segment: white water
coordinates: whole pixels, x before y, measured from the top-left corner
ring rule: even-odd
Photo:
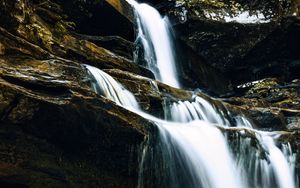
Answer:
[[[261,148],[265,153],[267,159],[262,159],[258,152],[256,151],[252,153],[252,162],[251,160],[253,166],[253,163],[255,167],[253,171],[248,171],[248,174],[253,174],[254,179],[255,181],[251,182],[252,186],[266,188],[270,187],[289,188],[295,188],[297,187],[294,173],[296,156],[293,154],[289,143],[285,144],[281,144],[283,152],[277,147],[275,141],[280,135],[276,133],[260,131],[253,129],[251,124],[248,120],[243,117],[239,117],[237,121],[237,126],[246,128],[250,130],[255,133],[255,137],[261,146]],[[244,168],[248,169],[252,167],[250,166],[241,165],[240,168]],[[240,144],[241,145],[246,143],[243,140]],[[247,143],[246,147],[249,147],[250,142]],[[241,157],[247,158],[245,155]],[[253,156],[253,154],[254,153],[257,155]]]
[[[236,170],[225,139],[221,132],[215,127],[204,121],[195,121],[188,123],[169,122],[152,116],[139,110],[137,103],[132,94],[118,83],[111,77],[102,71],[94,67],[86,65],[87,68],[96,80],[93,87],[96,92],[101,91],[102,95],[114,101],[119,105],[126,107],[132,111],[154,122],[159,127],[159,143],[167,145],[163,148],[164,156],[168,156],[168,159],[175,160],[173,166],[179,165],[178,163],[184,164],[182,168],[184,168],[190,176],[188,182],[185,180],[181,182],[177,182],[176,180],[180,174],[182,169],[178,169],[176,173],[174,170],[165,170],[165,175],[167,175],[174,180],[167,183],[168,187],[181,187],[188,183],[190,187],[200,187],[223,188],[224,186],[234,188],[240,188],[241,184],[237,177],[238,175]],[[178,150],[180,154],[173,156],[169,152],[172,150]],[[167,159],[162,159],[164,163],[168,163]],[[142,183],[139,187],[146,187]],[[222,156],[222,160],[220,160],[219,156]]]
[[[234,188],[240,188],[242,184],[239,180],[237,170],[235,169],[233,160],[228,148],[227,143],[222,133],[215,127],[203,121],[194,121],[187,124],[182,124],[172,125],[164,124],[159,127],[162,141],[168,144],[170,148],[181,150],[184,159],[185,169],[189,171],[190,177],[189,181],[190,181],[189,187],[196,187],[219,188],[229,187]],[[168,133],[173,140],[172,144],[171,140],[167,135]],[[178,170],[182,173],[183,173],[182,169]]]
[[[158,182],[162,183],[160,187],[194,187],[221,188],[225,187],[238,188],[246,188],[257,187],[266,188],[270,187],[287,188],[296,188],[294,177],[295,161],[295,155],[292,153],[289,145],[283,145],[283,152],[276,146],[272,134],[267,132],[257,131],[251,128],[251,124],[248,120],[241,116],[235,116],[236,126],[248,129],[255,133],[255,136],[265,154],[266,159],[261,157],[261,151],[257,150],[251,146],[251,140],[243,139],[239,142],[234,144],[239,147],[237,156],[233,159],[227,142],[224,136],[217,127],[213,126],[214,123],[220,126],[228,127],[229,123],[217,111],[212,105],[202,98],[196,96],[194,102],[182,102],[174,103],[170,110],[173,122],[162,120],[146,113],[141,111],[136,100],[132,94],[107,74],[100,70],[94,67],[86,65],[95,80],[93,87],[95,91],[149,120],[154,122],[159,129],[159,133],[157,142],[161,147],[158,152],[162,153],[159,159],[162,166],[156,166],[164,175]],[[143,164],[140,165],[142,170],[145,164],[155,165],[158,161],[151,159],[149,163],[145,163],[145,155],[157,155],[157,153],[151,153],[147,147],[144,151]],[[139,188],[150,186],[145,184],[144,175],[140,175],[139,184]],[[168,177],[169,182],[164,182],[164,177]],[[183,171],[187,177],[181,178]]]
[[[235,145],[232,149],[235,153],[230,150],[226,138],[214,124],[225,128],[232,126],[226,118],[210,103],[200,97],[196,97],[194,102],[184,101],[180,101],[171,105],[169,111],[172,122],[161,120],[139,110],[137,103],[132,94],[106,74],[95,68],[87,66],[96,81],[93,85],[95,91],[114,101],[119,105],[123,106],[155,123],[159,131],[157,137],[153,138],[155,145],[149,145],[144,148],[138,187],[172,187],[233,188],[250,188],[254,187],[269,188],[296,188],[294,177],[295,161],[295,155],[293,155],[289,147],[282,145],[283,153],[276,145],[274,136],[269,133],[254,130],[250,122],[242,116],[232,117],[235,122],[235,126],[246,128],[255,133],[255,139],[259,148],[253,148],[251,138],[244,138],[240,137]],[[142,41],[144,47],[146,60],[149,62],[149,66],[155,73],[156,77],[165,83],[176,87],[180,87],[176,77],[176,72],[168,30],[165,23],[156,10],[145,4],[139,4],[131,2],[138,12],[138,16],[139,36]],[[243,134],[242,130],[239,135]]]
[[[132,0],[127,1],[134,7],[137,13],[138,21],[137,19],[138,33],[138,39],[142,43],[144,50],[144,57],[148,65],[148,67],[154,74],[156,79],[162,81],[162,82],[171,86],[179,88],[180,86],[177,77],[175,59],[174,48],[170,39],[170,27],[166,18],[162,18],[157,10],[150,6],[143,3],[139,4]]]

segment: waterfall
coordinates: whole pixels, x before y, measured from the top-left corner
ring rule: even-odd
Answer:
[[[110,76],[97,68],[91,66],[85,65],[94,80],[92,88],[98,93],[114,101],[119,105],[123,106],[147,119],[153,121],[157,126],[159,133],[156,142],[160,147],[155,154],[163,153],[161,159],[162,166],[156,166],[170,181],[166,182],[164,178],[160,179],[160,187],[181,187],[189,185],[189,187],[206,187],[223,188],[224,186],[234,188],[241,188],[240,183],[236,177],[238,174],[233,164],[233,160],[228,148],[226,141],[220,130],[208,123],[203,121],[196,121],[188,123],[172,122],[159,119],[148,114],[140,110],[133,95]],[[140,187],[145,187],[150,186],[140,183]],[[149,163],[157,163],[152,158]],[[222,155],[222,161],[218,158]],[[183,172],[187,174],[182,175]]]
[[[148,67],[154,74],[156,79],[162,81],[162,82],[171,86],[179,88],[180,85],[177,78],[174,49],[170,35],[170,27],[167,18],[162,18],[157,10],[150,6],[143,3],[139,4],[132,0],[127,1],[134,6],[137,14],[137,18],[138,34],[137,40],[142,43],[144,50],[144,57]]]
[[[179,101],[164,107],[168,115],[168,120],[159,119],[140,110],[139,106],[133,94],[127,90],[106,73],[94,67],[85,65],[93,81],[92,86],[95,92],[104,96],[122,106],[153,122],[157,128],[143,149],[138,184],[139,188],[153,187],[178,188],[184,187],[191,188],[250,188],[254,187],[263,188],[297,188],[294,172],[295,166],[295,157],[288,143],[280,145],[276,144],[277,134],[255,130],[249,120],[241,115],[226,117],[224,113],[211,103],[199,96],[195,96],[192,101]],[[137,12],[138,36],[143,45],[146,60],[150,69],[155,73],[156,78],[169,85],[179,87],[175,65],[174,56],[166,23],[155,9],[145,4],[139,4],[130,0]],[[235,139],[230,140],[226,133],[220,131],[233,127],[240,128]],[[252,137],[243,136],[246,130],[252,133]],[[252,146],[255,141],[256,147]]]
[[[259,187],[264,188],[273,187],[286,188],[296,188],[293,172],[295,165],[295,155],[293,154],[289,145],[282,145],[283,152],[276,146],[273,137],[272,133],[257,131],[252,128],[251,124],[246,118],[239,116],[232,118],[236,121],[235,126],[242,128],[248,129],[255,133],[255,136],[265,154],[265,159],[261,157],[261,152],[253,147],[249,138],[241,139],[237,142],[233,144],[237,153],[234,159],[225,136],[221,132],[215,125],[226,127],[231,126],[228,120],[221,115],[214,106],[204,99],[198,96],[194,98],[194,102],[187,101],[175,103],[169,109],[172,121],[168,121],[160,119],[141,111],[134,95],[127,90],[109,75],[102,71],[86,64],[85,66],[93,78],[92,87],[94,91],[114,101],[119,105],[124,107],[155,123],[158,129],[158,133],[151,150],[148,146],[144,148],[141,169],[142,169],[139,180],[139,187],[192,187],[215,188],[231,187],[232,188],[244,188]],[[142,171],[150,166],[154,167],[153,177],[147,177]],[[158,182],[150,182],[144,179],[156,180]],[[162,178],[159,174],[163,174]]]

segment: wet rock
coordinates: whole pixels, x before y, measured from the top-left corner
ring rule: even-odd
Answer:
[[[297,40],[298,23],[297,18],[289,18],[281,22],[249,25],[194,19],[190,19],[184,24],[178,26],[182,40],[194,51],[186,54],[198,53],[184,65],[187,70],[182,76],[192,73],[192,76],[185,80],[197,80],[197,83],[189,83],[191,87],[200,85],[207,88],[213,84],[212,91],[219,89],[224,92],[230,83],[226,78],[238,78],[234,83],[244,82],[254,75],[258,77],[268,75],[262,71],[261,67],[275,67],[283,61],[274,62],[270,57],[282,50],[277,59],[282,58],[289,68],[284,78],[267,79],[236,90],[233,96],[220,102],[195,91],[188,91],[174,88],[153,80],[153,74],[146,69],[134,64],[130,53],[133,29],[131,24],[105,3],[97,1],[51,1],[29,0],[11,1],[3,0],[0,6],[0,59],[0,187],[137,187],[139,146],[148,138],[153,124],[139,116],[92,92],[90,88],[90,81],[82,64],[90,64],[104,70],[120,82],[135,95],[144,110],[163,118],[163,105],[180,100],[192,100],[193,95],[200,95],[213,104],[225,116],[230,116],[227,109],[237,113],[241,112],[252,118],[258,128],[267,130],[299,129],[299,81],[285,82],[281,80],[297,78],[298,72],[298,48],[294,48],[297,41],[293,41],[284,34],[289,34]],[[272,61],[271,65],[253,63],[253,58],[260,56],[260,62],[268,63]],[[196,65],[206,63],[213,67],[208,69]],[[243,70],[249,71],[239,77],[236,73]],[[291,138],[291,134],[285,134],[289,139],[296,139],[297,133]],[[271,46],[278,46],[277,50],[272,51]],[[294,142],[293,147],[299,148],[298,143]],[[285,36],[277,41],[276,36]],[[212,74],[221,74],[216,79]],[[203,78],[212,82],[202,82]],[[110,37],[118,34],[122,37]],[[280,43],[284,44],[281,48]]]
[[[286,108],[298,110],[299,108],[299,97],[300,99],[299,92],[299,88],[300,86],[298,81],[296,80],[292,82],[286,83],[279,82],[277,79],[265,79],[259,81],[249,88],[250,89],[246,92],[245,97],[250,98],[258,98],[267,102],[279,108]]]
[[[266,130],[273,130],[271,131],[278,130],[284,130],[287,128],[286,125],[286,120],[283,114],[283,113],[278,110],[259,109],[255,108],[257,109],[249,109],[248,114],[255,122],[255,125],[260,128],[262,128]]]
[[[297,116],[287,117],[287,124],[289,125],[287,125],[289,129],[300,129],[300,115]]]
[[[85,71],[79,64],[73,62],[72,66],[66,66],[66,62],[59,60],[42,61],[29,59],[16,61],[14,60],[2,60],[0,70],[0,135],[1,143],[0,148],[2,152],[0,159],[0,185],[14,186],[18,185],[26,187],[38,187],[42,186],[51,187],[56,186],[60,187],[77,186],[88,186],[93,185],[97,186],[114,187],[121,184],[125,187],[136,186],[138,163],[137,154],[139,146],[147,136],[147,129],[152,125],[148,121],[118,106],[113,102],[96,95],[90,90]]]

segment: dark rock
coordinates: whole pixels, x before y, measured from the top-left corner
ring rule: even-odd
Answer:
[[[224,73],[229,77],[231,71],[239,68],[236,66],[245,66],[240,60],[258,43],[267,36],[268,32],[272,31],[274,24],[261,24],[257,25],[253,24],[247,25],[235,23],[226,23],[209,20],[190,20],[184,24],[177,26],[179,34],[184,42],[189,46],[198,54],[210,65],[214,67]],[[236,63],[240,61],[240,64]]]
[[[251,117],[251,119],[255,121],[256,122],[254,122],[257,127],[262,128],[268,130],[273,130],[271,131],[278,130],[284,130],[287,128],[286,125],[286,120],[282,112],[273,110],[263,109],[259,109],[255,108],[257,109],[249,109],[248,112],[249,117]]]
[[[249,88],[250,89],[246,92],[245,97],[250,98],[259,98],[260,100],[264,100],[274,106],[281,108],[286,108],[298,110],[299,108],[299,97],[300,99],[299,92],[300,85],[296,82],[286,83],[281,83],[276,79],[265,79],[259,81]]]
[[[300,59],[297,46],[298,19],[294,18],[283,19],[279,22],[247,25],[235,23],[227,23],[208,20],[190,19],[183,25],[178,26],[181,37],[188,47],[186,53],[188,57],[182,66],[184,70],[182,76],[190,87],[201,86],[219,95],[227,92],[230,84],[229,78],[235,83],[243,83],[254,77],[261,77],[274,74],[283,67],[281,63],[285,62],[284,76],[276,79],[267,79],[236,89],[231,98],[226,98],[221,102],[196,91],[188,91],[174,88],[151,79],[153,75],[150,71],[132,62],[131,50],[133,38],[132,23],[121,16],[106,3],[101,1],[81,1],[3,0],[0,4],[0,54],[0,187],[137,187],[140,147],[155,129],[152,123],[137,115],[94,93],[90,88],[90,81],[82,64],[90,64],[104,70],[120,82],[136,96],[143,109],[159,117],[163,116],[162,105],[181,100],[192,100],[193,96],[199,95],[207,100],[225,116],[230,117],[229,113],[244,114],[255,122],[257,128],[272,130],[299,129],[299,80],[284,82],[286,80],[297,78]],[[298,130],[284,135],[283,140],[295,140],[292,147],[299,150]],[[110,37],[118,34],[122,37]],[[254,62],[256,56],[259,63]],[[273,59],[274,54],[279,54]],[[265,67],[271,67],[270,71]],[[237,73],[243,73],[240,77]]]
[[[240,62],[251,66],[242,68],[237,71],[244,74],[248,74],[248,78],[236,78],[242,81],[243,80],[248,80],[261,79],[267,77],[277,77],[283,80],[288,81],[294,79],[299,78],[299,75],[295,74],[295,70],[300,66],[296,63],[300,58],[300,52],[297,47],[300,41],[300,38],[298,34],[300,31],[300,18],[288,18],[282,19],[280,24],[263,40],[258,43]]]
[[[188,14],[188,18],[185,23],[176,25],[176,29],[182,41],[193,49],[205,62],[224,73],[225,77],[232,81],[233,85],[249,81],[271,77],[279,77],[285,81],[289,81],[298,77],[293,69],[299,59],[299,48],[295,47],[300,43],[299,32],[299,17],[291,16],[293,12],[292,10],[293,4],[289,1],[280,2],[264,1],[261,4],[238,1],[213,1],[215,2],[206,1],[196,2],[190,1],[183,5],[187,8]],[[241,13],[241,9],[249,14],[258,16],[259,12],[264,16],[261,21],[246,24],[246,23],[231,22],[225,21],[224,17],[231,18]],[[216,16],[207,16],[209,14]],[[273,15],[269,15],[271,11]]]
[[[222,74],[220,70],[213,67],[208,64],[205,59],[198,55],[188,46],[180,41],[181,46],[179,55],[181,56],[180,61],[181,68],[179,72],[179,77],[180,75],[183,85],[187,88],[199,88],[208,93],[212,95],[222,96],[232,91],[232,86],[229,80]]]
[[[146,76],[153,77],[152,73],[144,68],[132,63],[132,61],[116,54],[87,40],[83,39],[77,34],[72,34],[68,31],[72,28],[72,23],[65,20],[65,16],[60,14],[62,10],[59,4],[49,1],[32,6],[21,6],[23,11],[31,15],[25,21],[22,19],[16,19],[15,27],[9,26],[5,22],[0,24],[5,28],[1,28],[1,36],[3,35],[3,41],[1,45],[1,53],[16,53],[29,54],[28,49],[30,46],[30,50],[35,50],[35,53],[29,53],[33,56],[39,58],[58,56],[80,62],[94,65],[100,68],[118,68]],[[49,12],[50,16],[45,19],[45,15],[40,13],[39,8],[43,8],[44,12]],[[122,49],[127,44],[125,40],[120,40],[122,43],[118,42]],[[15,11],[14,6],[20,6],[16,3],[11,7],[7,7],[7,9],[11,8],[12,12]],[[17,43],[22,43],[23,48],[16,48]],[[114,51],[120,51],[120,48],[115,48]],[[37,50],[39,54],[35,54]],[[53,11],[53,6],[56,11]],[[6,28],[9,28],[9,32]]]
[[[130,41],[134,41],[134,32],[132,23],[126,18],[114,9],[110,4],[105,1],[101,1],[93,0],[89,1],[73,0],[61,0],[59,1],[63,8],[65,13],[69,16],[70,20],[72,20],[76,25],[75,29],[78,33],[97,36],[101,35],[104,36],[120,36]]]
[[[118,36],[96,36],[82,35],[78,35],[78,38],[92,42],[113,52],[119,55],[127,58],[131,60],[133,59],[133,55],[134,45],[133,43],[122,38]]]

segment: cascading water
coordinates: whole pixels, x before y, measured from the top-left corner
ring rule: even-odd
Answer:
[[[111,100],[115,102],[119,105],[126,107],[124,108],[135,109],[139,109],[139,106],[133,94],[127,90],[110,76],[106,73],[102,71],[95,67],[88,65],[84,65],[87,69],[94,81],[92,83],[92,87],[97,94],[102,95]]]
[[[255,130],[247,119],[241,116],[233,117],[229,120],[211,103],[200,97],[195,97],[193,102],[185,101],[180,101],[165,107],[169,121],[159,119],[141,111],[133,95],[107,74],[96,68],[85,65],[94,79],[92,86],[96,92],[103,95],[130,110],[157,124],[157,134],[152,135],[152,139],[144,147],[140,167],[138,187],[170,187],[179,188],[183,187],[194,188],[250,188],[254,187],[265,188],[296,188],[294,171],[295,167],[295,156],[292,152],[289,144],[281,145],[282,151],[276,146],[274,134]],[[167,27],[157,11],[148,5],[140,4],[130,0],[138,15],[139,38],[143,44],[145,57],[149,64],[149,68],[155,73],[156,78],[169,85],[179,87],[179,83],[176,77],[176,71]],[[234,126],[242,129],[237,135],[237,139],[230,140],[219,130],[220,126],[224,130]],[[240,136],[247,130],[253,133],[253,138],[244,137]],[[253,147],[253,139],[256,141],[257,147]]]
[[[156,79],[162,81],[162,82],[171,86],[179,88],[180,85],[177,78],[176,69],[174,49],[172,43],[170,32],[170,27],[168,22],[166,18],[162,18],[157,10],[152,7],[148,5],[143,3],[139,4],[133,0],[129,0],[128,2],[133,5],[137,13],[137,18],[138,33],[137,40],[142,43],[144,50],[144,57],[148,67],[154,74]]]
[[[293,173],[295,159],[295,155],[291,152],[290,146],[282,145],[284,153],[276,146],[273,139],[269,133],[253,130],[249,121],[242,117],[235,117],[236,124],[235,126],[248,129],[255,133],[255,136],[261,147],[262,151],[254,149],[251,145],[251,140],[247,139],[242,139],[238,142],[234,144],[236,153],[235,160],[233,159],[227,142],[223,134],[212,124],[216,124],[227,128],[230,122],[220,115],[213,106],[204,99],[200,97],[195,97],[195,102],[182,102],[174,103],[170,109],[174,121],[167,121],[156,118],[140,110],[137,102],[132,94],[107,74],[100,70],[94,67],[85,65],[94,79],[93,87],[96,92],[103,95],[121,105],[155,123],[159,131],[151,149],[147,145],[144,149],[141,167],[142,170],[139,179],[139,187],[187,187],[220,188],[226,187],[239,188],[245,187],[246,188],[257,187],[266,188],[268,187],[293,188],[297,187],[294,182]],[[152,178],[143,175],[144,171],[150,166],[154,166],[155,171]],[[266,160],[261,157],[261,151],[265,152]],[[180,118],[176,117],[180,114]],[[162,178],[159,174],[163,174]],[[157,181],[153,182],[153,178]]]
[[[171,120],[179,122],[189,122],[193,120],[203,120],[210,123],[215,124],[223,125],[227,125],[226,119],[222,117],[209,102],[202,98],[197,96],[194,101],[195,102],[184,101],[180,101],[177,103],[173,103],[170,109],[170,115]]]
[[[159,160],[161,165],[147,163],[157,163],[153,158],[140,165],[152,165],[156,166],[156,170],[160,170],[160,173],[164,174],[163,178],[157,180],[155,187],[208,187],[221,188],[226,187],[237,188],[241,188],[241,183],[237,177],[237,170],[235,169],[233,160],[228,148],[226,141],[220,130],[208,123],[203,121],[196,121],[188,123],[172,122],[161,120],[139,110],[137,103],[132,94],[107,74],[100,70],[91,66],[85,65],[88,70],[94,79],[93,87],[96,92],[101,94],[114,101],[119,105],[126,107],[130,106],[128,109],[152,121],[156,124],[159,131],[156,141],[157,145],[154,154],[162,157]],[[153,183],[145,184],[144,177],[140,177],[139,187],[152,187]],[[144,150],[146,154],[151,156],[151,151]],[[218,158],[222,155],[222,161]]]

